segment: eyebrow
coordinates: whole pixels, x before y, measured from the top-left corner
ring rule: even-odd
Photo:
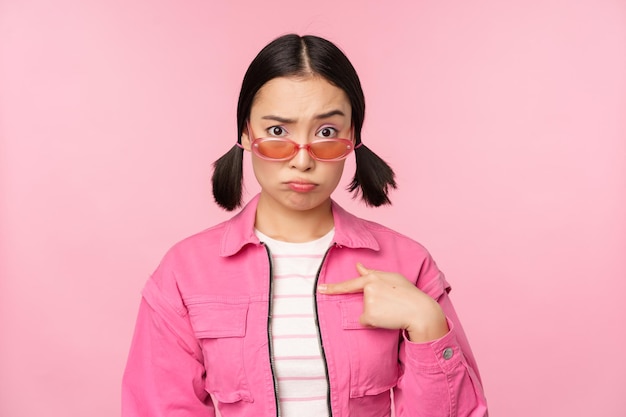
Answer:
[[[295,119],[284,118],[284,117],[273,115],[267,115],[262,117],[262,119],[267,120],[271,120],[276,121],[280,123],[287,124],[292,124],[298,121]],[[345,117],[345,113],[338,109],[336,110],[332,110],[328,112],[316,115],[313,118],[317,120],[326,119],[337,115]]]

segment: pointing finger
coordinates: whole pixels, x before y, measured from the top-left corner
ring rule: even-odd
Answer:
[[[333,295],[334,294],[339,294],[356,293],[363,292],[365,285],[366,281],[364,277],[359,277],[338,283],[330,284],[320,284],[317,288],[320,293]]]

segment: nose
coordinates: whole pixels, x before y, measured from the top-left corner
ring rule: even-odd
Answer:
[[[306,171],[313,168],[315,161],[310,154],[307,147],[301,145],[296,154],[290,161],[290,166],[293,168],[298,169],[302,171]]]

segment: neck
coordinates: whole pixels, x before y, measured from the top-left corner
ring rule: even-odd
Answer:
[[[304,210],[293,210],[286,208],[282,205],[273,203],[270,199],[260,198],[257,208],[255,223],[255,227],[266,235],[276,240],[298,243],[312,241],[320,238],[327,234],[334,226],[330,199],[320,205],[310,209]]]

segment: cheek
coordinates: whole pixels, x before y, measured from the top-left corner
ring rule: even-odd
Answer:
[[[252,161],[252,168],[255,176],[258,182],[262,184],[266,181],[273,178],[277,178],[280,168],[280,164],[278,163],[266,161],[256,157],[253,157],[251,163]]]
[[[253,170],[254,173],[257,178],[264,173],[267,169],[267,164],[263,163],[265,162],[259,159],[260,158],[253,157],[251,161]]]
[[[331,179],[332,177],[332,182],[336,185],[340,180],[342,176],[345,164],[345,161],[341,161],[331,165],[333,166],[328,166],[328,169],[326,173],[327,178]]]

